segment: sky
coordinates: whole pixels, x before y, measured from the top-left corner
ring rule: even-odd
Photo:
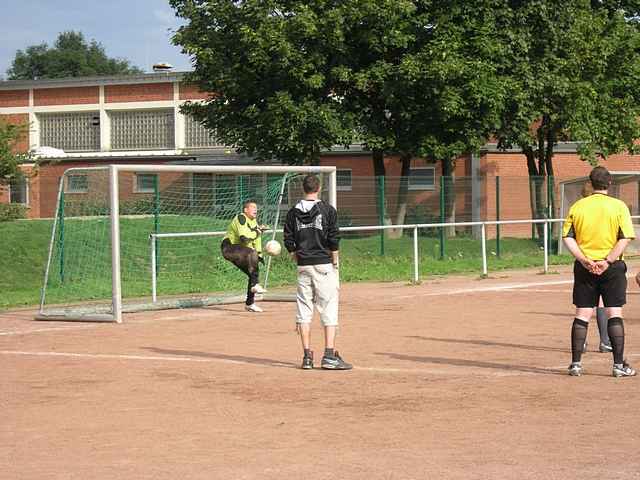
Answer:
[[[70,30],[81,31],[87,40],[96,40],[104,46],[107,56],[126,59],[147,73],[155,62],[168,62],[178,71],[191,70],[190,59],[170,43],[171,32],[176,30],[181,23],[166,0],[0,0],[0,30],[2,37],[0,44],[0,77],[7,79],[6,71],[11,66],[17,50],[23,50],[32,45],[47,43],[51,48],[60,32]]]

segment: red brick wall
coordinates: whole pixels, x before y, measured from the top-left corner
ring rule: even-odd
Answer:
[[[0,107],[22,107],[29,106],[29,90],[10,90],[6,91],[0,91]]]
[[[179,86],[179,96],[180,100],[192,100],[205,99],[209,97],[208,93],[200,91],[196,85],[191,84],[181,83]]]
[[[373,162],[370,155],[326,155],[321,158],[321,165],[328,165],[335,166],[339,169],[352,169],[352,189],[348,191],[338,191],[338,203],[342,212],[346,212],[355,225],[372,225],[380,223],[378,216],[376,204],[377,200],[376,191],[378,187],[374,175]],[[434,166],[436,186],[433,190],[409,190],[407,198],[408,205],[412,208],[419,204],[421,212],[435,217],[439,216],[439,179],[441,175],[441,168],[439,164],[428,163],[423,159],[414,159],[411,167]],[[398,178],[401,173],[401,165],[397,156],[390,156],[385,158],[385,207],[388,216],[395,222],[398,204],[398,193],[400,185]],[[465,169],[465,161],[456,162],[455,175],[464,175]],[[467,201],[467,194],[460,189],[456,196],[456,201],[463,204]]]
[[[7,122],[11,124],[27,124],[29,120],[29,115],[25,113],[26,114],[10,114],[0,115],[0,119]],[[27,131],[24,136],[16,143],[15,151],[20,152],[24,152],[28,151],[29,147],[29,136]]]
[[[173,83],[154,83],[152,84],[111,85],[105,86],[105,103],[128,102],[161,101],[173,100]]]
[[[500,219],[530,219],[532,215],[529,198],[530,189],[525,156],[521,154],[492,152],[481,156],[481,175],[486,175],[484,187],[485,197],[484,208],[481,214],[483,218],[496,219],[496,185],[495,176],[500,176]],[[555,154],[553,161],[555,177],[554,193],[556,200],[556,209],[555,216],[560,215],[560,182],[581,177],[587,177],[593,167],[588,163],[581,160],[577,154],[567,153]],[[617,155],[599,163],[611,171],[640,171],[640,156],[622,155]],[[520,226],[501,226],[501,233],[505,235],[527,236],[531,234],[531,225],[522,225]],[[628,197],[636,194],[627,188],[624,193]],[[632,200],[623,196],[623,200],[630,204]],[[546,184],[542,192],[546,195]]]
[[[91,86],[89,87],[76,87],[50,88],[34,89],[34,106],[61,105],[96,104],[99,102],[99,86]]]
[[[68,168],[76,168],[98,166],[105,166],[108,164],[151,164],[166,163],[156,159],[134,159],[125,161],[110,160],[107,162],[82,162],[80,161],[68,162],[63,161],[42,166],[37,177],[38,185],[38,197],[40,208],[38,212],[38,217],[48,218],[53,217],[55,214],[59,183],[61,177]],[[120,187],[120,200],[128,200],[142,198],[150,194],[138,193],[133,192],[134,184],[134,172],[130,173],[126,172],[121,174]],[[170,175],[166,174],[161,177],[160,187],[161,189],[172,182],[182,174]],[[107,194],[108,190],[108,183],[105,182],[107,173],[105,173],[105,178],[100,180],[101,184],[100,188]],[[87,195],[82,193],[68,193],[67,195],[77,199]]]

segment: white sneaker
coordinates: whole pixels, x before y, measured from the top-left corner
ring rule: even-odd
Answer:
[[[251,292],[253,293],[260,294],[266,293],[267,290],[263,288],[260,284],[257,284],[251,288]]]
[[[258,306],[255,303],[250,305],[245,306],[245,310],[249,311],[250,312],[258,313],[263,312],[263,309]]]

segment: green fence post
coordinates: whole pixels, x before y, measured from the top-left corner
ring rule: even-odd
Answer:
[[[379,176],[375,178],[378,189],[379,209],[379,225],[384,225],[385,211],[385,176]],[[384,257],[385,251],[385,231],[380,229],[380,255]]]
[[[445,191],[445,177],[441,175],[440,180],[440,223],[445,223],[445,198],[446,200]],[[445,256],[445,231],[444,227],[440,227],[440,260],[443,260]]]
[[[496,176],[496,220],[500,222],[500,176]],[[500,226],[498,223],[496,226],[496,256],[500,258]]]
[[[64,269],[65,258],[64,239],[64,207],[65,203],[64,198],[64,188],[63,188],[60,196],[59,213],[58,224],[59,224],[58,247],[60,254],[59,273],[61,282],[64,283],[64,276],[65,278]]]
[[[157,234],[160,232],[160,202],[159,181],[157,173],[154,177],[154,233]],[[154,237],[155,249],[156,273],[156,278],[158,277],[159,265],[159,250],[158,239]]]

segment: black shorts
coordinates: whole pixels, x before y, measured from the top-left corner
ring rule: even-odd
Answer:
[[[600,275],[593,274],[583,267],[581,263],[577,261],[574,264],[574,275],[573,302],[576,307],[581,308],[597,307],[600,295],[601,296],[605,307],[622,307],[626,302],[626,297],[627,281],[626,277],[627,267],[624,261],[618,260],[609,266],[605,272]]]

